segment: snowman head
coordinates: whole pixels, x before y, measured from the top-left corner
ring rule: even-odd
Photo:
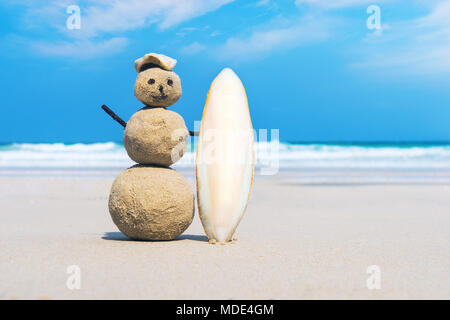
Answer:
[[[136,98],[146,105],[151,106],[167,107],[175,103],[180,97],[182,92],[180,79],[178,75],[172,71],[177,61],[169,57],[160,54],[150,53],[135,61],[135,68],[138,74],[135,84],[134,91]]]

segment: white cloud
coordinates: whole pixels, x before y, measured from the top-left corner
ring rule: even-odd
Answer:
[[[203,27],[185,27],[181,29],[181,30],[176,33],[177,36],[185,36],[190,34],[194,32],[199,32],[206,31],[210,29],[210,27],[211,26],[207,25]]]
[[[216,51],[218,57],[226,60],[231,59],[248,60],[257,57],[262,57],[268,54],[272,51],[277,51],[296,47],[325,39],[329,36],[329,24],[326,19],[321,19],[320,23],[316,23],[315,18],[310,17],[300,20],[296,24],[286,27],[274,28],[267,30],[254,31],[249,37],[234,37],[230,38],[221,46]]]
[[[369,31],[365,37],[354,48],[356,62],[351,64],[352,67],[363,68],[376,72],[395,72],[405,74],[440,74],[450,72],[450,0],[435,0],[427,1],[417,0],[407,4],[397,1],[399,5],[413,5],[424,8],[431,8],[429,13],[421,17],[403,21],[385,23],[382,18],[382,28],[374,31]],[[334,9],[350,8],[375,4],[381,4],[388,1],[358,0],[337,0],[333,1],[323,0],[295,0],[297,6],[307,6],[315,8],[322,12],[330,11]]]
[[[221,31],[217,30],[214,30],[214,31],[210,33],[211,38],[212,37],[215,37],[222,34]]]
[[[268,6],[270,4],[270,0],[260,0],[255,4],[257,7],[264,6]]]
[[[146,26],[150,24],[156,24],[162,29],[169,28],[196,17],[200,16],[217,9],[234,0],[129,0],[121,0],[117,1],[95,1],[94,4],[83,9],[84,14],[83,19],[83,30],[88,34],[96,34],[104,32],[112,32],[132,30]]]
[[[422,17],[390,24],[389,32],[383,35],[383,39],[369,38],[364,39],[367,46],[358,53],[366,57],[351,65],[356,67],[385,72],[399,72],[405,74],[413,74],[417,75],[432,74],[441,74],[450,72],[450,22],[448,18],[450,15],[450,0],[447,0],[436,3],[429,13]]]
[[[128,43],[128,39],[121,37],[118,37],[98,42],[93,42],[89,40],[77,40],[70,42],[65,41],[56,43],[42,42],[32,42],[31,45],[32,49],[36,50],[41,54],[55,56],[76,58],[83,59],[110,55],[121,51]]]
[[[205,50],[206,48],[205,46],[197,42],[194,42],[190,44],[181,48],[180,51],[181,53],[189,55],[195,54]]]
[[[28,10],[24,17],[24,21],[30,29],[49,27],[57,30],[67,39],[54,44],[37,42],[41,53],[60,55],[72,48],[76,51],[85,45],[86,53],[82,55],[86,57],[91,53],[93,57],[98,56],[101,51],[94,48],[95,44],[102,47],[114,44],[123,49],[126,42],[121,34],[128,31],[146,27],[153,24],[158,26],[162,30],[175,26],[181,23],[215,10],[234,0],[119,0],[112,1],[98,0],[77,1],[81,11],[81,30],[67,30],[65,22],[67,18],[66,7],[73,4],[73,0],[63,0],[44,5],[39,5],[34,2],[25,1],[20,4],[27,6]]]
[[[450,28],[450,1],[446,0],[440,2],[436,4],[431,13],[421,18],[417,19],[419,26],[424,27],[442,27],[446,28]]]
[[[296,0],[295,3],[297,6],[306,5],[304,4],[318,7],[326,10],[342,8],[349,7],[354,7],[358,6],[374,4],[375,0]],[[376,1],[376,3],[380,3],[380,1]]]

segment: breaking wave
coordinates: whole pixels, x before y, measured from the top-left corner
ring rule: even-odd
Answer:
[[[365,144],[342,145],[334,144],[304,144],[282,143],[260,143],[255,146],[256,165],[261,167],[302,168],[406,168],[450,169],[450,145],[429,145],[425,144],[409,145],[387,145]],[[29,169],[38,168],[91,168],[96,169],[109,168],[125,168],[135,164],[128,157],[122,144],[111,142],[85,144],[81,143],[71,144],[56,143],[47,144],[16,143],[0,145],[0,168],[25,168]],[[195,145],[190,145],[187,153],[174,167],[192,167],[195,163]]]

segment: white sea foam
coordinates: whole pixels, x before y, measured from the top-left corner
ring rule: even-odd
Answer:
[[[279,159],[280,157],[280,167],[321,168],[403,168],[450,168],[450,146],[443,145],[439,146],[387,146],[365,145],[302,145],[280,144]]]
[[[413,145],[409,146],[395,145],[382,146],[372,145],[343,145],[268,143],[257,143],[255,148],[256,160],[256,166],[261,167],[278,166],[282,168],[349,168],[386,169],[390,168],[421,169],[450,169],[450,145]],[[64,144],[60,143],[48,144],[32,144],[28,143],[4,145],[0,146],[0,168],[6,169],[23,168],[31,169],[50,168],[90,168],[94,169],[111,168],[119,169],[128,167],[134,164],[128,157],[124,148],[121,144],[107,142],[103,143],[81,144]],[[174,167],[193,167],[195,163],[195,151],[189,151]]]

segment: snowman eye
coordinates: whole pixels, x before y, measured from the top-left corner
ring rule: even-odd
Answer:
[[[170,78],[167,82],[168,85],[171,86],[173,85],[173,82]]]
[[[151,79],[148,80],[148,84],[154,84],[155,82],[155,80],[151,78]]]

